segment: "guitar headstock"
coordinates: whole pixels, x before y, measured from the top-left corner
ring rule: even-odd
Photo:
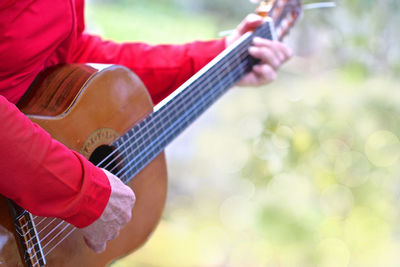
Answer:
[[[257,9],[257,14],[264,17],[270,17],[274,22],[277,36],[279,40],[282,40],[284,36],[288,34],[290,30],[296,22],[302,11],[302,5],[301,0],[261,0]]]

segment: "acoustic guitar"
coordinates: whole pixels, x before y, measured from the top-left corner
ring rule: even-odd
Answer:
[[[283,39],[301,13],[301,0],[276,0],[262,3],[259,8],[259,13],[266,16],[265,23],[255,30],[244,35],[186,82],[171,95],[154,108],[146,89],[138,77],[125,67],[115,65],[101,69],[86,65],[67,65],[55,66],[41,73],[18,104],[21,111],[69,148],[81,153],[96,165],[108,169],[133,189],[137,198],[132,213],[132,219],[122,230],[117,238],[107,243],[107,249],[98,255],[86,246],[80,233],[75,227],[58,218],[48,218],[36,216],[0,196],[0,266],[52,266],[56,267],[71,266],[105,266],[111,262],[139,248],[149,237],[159,221],[162,214],[167,192],[167,180],[165,159],[163,149],[221,96],[248,72],[257,61],[248,54],[248,48],[255,36],[271,39]]]

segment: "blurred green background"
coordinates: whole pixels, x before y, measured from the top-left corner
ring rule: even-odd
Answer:
[[[293,49],[295,56],[280,71],[277,81],[265,87],[233,89],[167,149],[170,185],[167,204],[163,219],[148,243],[140,250],[116,262],[114,267],[137,266],[279,266],[319,266],[323,267],[366,266],[400,266],[400,141],[400,89],[398,76],[400,72],[400,2],[396,0],[375,1],[369,0],[339,0],[335,9],[307,10],[285,42]],[[255,5],[245,0],[93,0],[88,2],[86,13],[88,30],[118,41],[137,40],[153,43],[180,43],[196,39],[216,38],[219,32],[233,27],[249,12],[255,10]]]

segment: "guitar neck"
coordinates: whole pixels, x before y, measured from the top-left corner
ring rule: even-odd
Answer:
[[[251,44],[254,37],[258,36],[269,39],[275,39],[274,32],[273,22],[268,20],[253,32],[244,35],[208,64],[167,98],[155,107],[155,111],[149,116],[131,129],[112,144],[118,151],[120,155],[124,158],[124,162],[129,161],[116,174],[125,182],[129,181],[160,153],[170,143],[204,112],[229,89],[237,83],[258,61],[249,55],[248,49]]]

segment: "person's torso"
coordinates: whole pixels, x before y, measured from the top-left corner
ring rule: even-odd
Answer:
[[[40,71],[54,64],[63,63],[67,60],[73,40],[76,38],[76,22],[75,2],[72,0],[2,0],[0,7],[0,63],[0,94],[4,96],[14,103],[21,97]]]

